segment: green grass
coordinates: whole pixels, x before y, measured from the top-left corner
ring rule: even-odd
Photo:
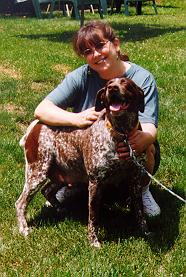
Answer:
[[[160,217],[149,222],[150,229],[155,233],[151,241],[140,237],[134,231],[128,214],[116,212],[113,217],[104,218],[104,224],[100,229],[100,234],[104,243],[100,250],[91,249],[87,240],[87,232],[86,217],[67,219],[63,221],[53,217],[52,212],[42,209],[45,201],[39,193],[29,208],[29,217],[36,225],[28,239],[24,239],[19,235],[15,213],[14,204],[22,189],[24,181],[24,158],[22,150],[18,143],[30,121],[32,121],[35,107],[60,81],[64,77],[65,73],[83,64],[83,60],[77,58],[73,52],[70,42],[73,34],[79,27],[79,22],[57,15],[52,19],[38,20],[34,18],[6,18],[0,17],[0,157],[0,276],[107,276],[184,276],[185,260],[185,227],[184,204],[154,183],[152,187],[153,194],[161,207],[162,213]],[[167,1],[158,0],[158,13],[156,17],[151,6],[143,6],[143,16],[135,16],[135,9],[130,7],[132,16],[127,17],[122,14],[108,15],[104,17],[113,27],[122,40],[122,50],[128,53],[131,60],[150,70],[155,76],[159,90],[160,108],[159,131],[159,139],[161,146],[161,165],[155,177],[180,196],[185,197],[185,177],[184,173],[185,151],[185,111],[186,41],[185,37],[186,23],[186,6],[185,1],[179,0],[175,1],[171,0]],[[86,12],[86,20],[99,19],[99,14],[92,15]]]

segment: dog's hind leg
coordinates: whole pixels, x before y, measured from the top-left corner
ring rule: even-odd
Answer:
[[[46,180],[47,176],[47,170],[46,166],[44,169],[43,165],[40,166],[40,170],[35,164],[29,165],[29,163],[26,167],[26,179],[24,187],[22,192],[15,204],[19,228],[19,232],[25,236],[29,235],[29,229],[26,218],[26,210],[29,203],[33,197],[42,186],[43,182]]]
[[[93,246],[97,248],[100,248],[101,246],[97,236],[98,230],[98,221],[100,206],[100,202],[101,194],[99,185],[97,183],[93,183],[89,181],[89,210],[88,229],[88,235],[91,246]]]

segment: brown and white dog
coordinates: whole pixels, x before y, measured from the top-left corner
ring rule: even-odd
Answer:
[[[48,126],[39,122],[31,127],[24,137],[24,148],[26,163],[26,172],[24,189],[16,203],[16,210],[20,233],[27,237],[29,229],[26,219],[26,209],[34,194],[41,189],[47,178],[58,184],[64,185],[70,183],[71,185],[80,183],[87,187],[89,192],[88,201],[89,214],[88,223],[88,235],[91,245],[99,248],[100,244],[97,235],[97,229],[100,204],[103,192],[111,184],[123,184],[129,187],[133,207],[138,225],[143,234],[147,232],[147,226],[143,213],[142,194],[141,173],[139,168],[135,165],[131,159],[127,160],[123,160],[119,159],[116,149],[116,143],[121,141],[136,128],[139,128],[138,115],[138,111],[144,112],[144,97],[143,92],[132,80],[125,78],[117,78],[109,81],[104,88],[98,92],[95,106],[97,111],[102,111],[100,116],[96,122],[88,128],[80,129],[69,127],[54,127]]]

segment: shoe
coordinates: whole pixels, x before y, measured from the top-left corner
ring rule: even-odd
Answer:
[[[59,190],[57,192],[55,196],[59,203],[62,204],[65,200],[65,199],[68,194],[68,187],[65,186],[63,187]]]
[[[87,191],[86,188],[79,184],[75,184],[72,186],[65,186],[58,190],[55,196],[57,200],[60,204],[68,203],[80,198],[84,199],[86,191]]]
[[[160,215],[161,211],[160,208],[154,199],[150,191],[149,190],[149,185],[147,185],[147,186],[143,188],[142,192],[142,196],[143,206],[144,212],[147,216],[152,217]]]

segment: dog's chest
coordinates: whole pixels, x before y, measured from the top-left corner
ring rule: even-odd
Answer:
[[[108,178],[123,178],[125,175],[125,173],[131,164],[131,161],[124,161],[118,158],[118,154],[116,150],[116,142],[113,138],[108,128],[107,128],[104,120],[102,120],[93,125],[91,129],[89,138],[90,138],[84,148],[85,155],[84,156],[85,165],[87,169],[88,175],[96,178],[104,180]]]

